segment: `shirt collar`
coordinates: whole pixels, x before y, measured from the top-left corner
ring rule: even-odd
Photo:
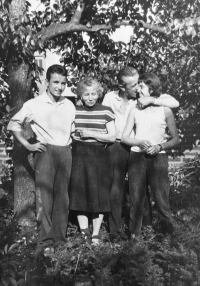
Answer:
[[[42,96],[40,96],[42,101],[47,103],[54,104],[48,95],[46,91],[45,92],[40,95]],[[65,97],[61,96],[58,101],[57,104],[58,105],[64,103],[65,99]]]
[[[118,101],[122,101],[122,99],[119,95],[119,91],[116,91],[116,98]],[[128,105],[133,103],[135,100],[136,99],[129,99],[128,101]]]
[[[116,94],[116,98],[118,101],[122,101],[122,99],[123,98],[119,97],[119,91],[117,91]]]

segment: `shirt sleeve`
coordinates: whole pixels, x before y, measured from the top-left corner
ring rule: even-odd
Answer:
[[[105,114],[105,118],[107,123],[113,120],[115,120],[115,116],[113,110],[111,108],[107,107]]]
[[[19,112],[16,113],[11,119],[7,127],[7,130],[14,131],[20,131],[22,130],[22,126],[27,122],[29,122],[33,121],[33,115],[30,109],[29,108],[26,103],[25,103]]]
[[[72,136],[75,131],[75,119],[76,109],[74,105],[73,106],[72,119],[71,132],[71,134]]]
[[[161,100],[163,99],[165,100],[165,104],[159,104],[165,106],[172,108],[178,108],[179,106],[179,101],[175,99],[175,98],[168,94],[161,94],[160,97],[159,96],[156,100],[159,101],[159,97]]]
[[[73,103],[73,112],[72,117],[73,123],[75,120],[76,109]]]

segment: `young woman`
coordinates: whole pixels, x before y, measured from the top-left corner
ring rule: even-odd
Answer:
[[[141,230],[144,205],[146,180],[148,180],[151,189],[154,194],[160,218],[162,229],[164,233],[173,233],[173,227],[170,210],[169,202],[168,159],[165,150],[173,147],[179,143],[179,139],[172,110],[167,107],[157,106],[152,105],[144,108],[145,109],[134,108],[130,111],[125,129],[122,138],[122,142],[130,146],[131,146],[128,171],[129,177],[129,187],[131,202],[129,228],[133,239]],[[161,94],[161,84],[159,79],[156,75],[149,73],[139,76],[139,97],[159,97]],[[168,127],[171,138],[168,142],[166,139],[166,127]],[[130,134],[133,129],[135,130],[135,137],[131,138]]]
[[[70,209],[78,212],[77,218],[79,223],[80,229],[86,240],[86,242],[90,243],[90,236],[88,226],[88,216],[90,212],[92,215],[93,230],[92,235],[92,244],[99,244],[99,232],[104,213],[110,211],[110,204],[111,170],[109,163],[109,158],[107,154],[107,142],[115,142],[115,126],[114,121],[115,117],[111,109],[98,103],[98,100],[102,95],[103,90],[100,84],[97,80],[90,77],[86,77],[79,82],[77,86],[77,95],[82,101],[83,105],[76,108],[74,141],[72,151],[72,168],[70,194]]]

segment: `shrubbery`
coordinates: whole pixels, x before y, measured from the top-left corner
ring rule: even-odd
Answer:
[[[101,230],[102,244],[97,247],[87,247],[84,243],[73,217],[70,220],[68,231],[68,241],[65,246],[56,248],[54,253],[47,253],[36,261],[33,259],[32,254],[36,244],[35,229],[22,231],[15,221],[13,215],[12,194],[6,194],[0,200],[1,211],[0,216],[0,252],[1,260],[0,265],[1,285],[43,285],[78,285],[113,286],[118,285],[133,286],[164,286],[168,285],[173,286],[196,286],[200,285],[200,228],[199,224],[200,212],[199,203],[200,199],[199,178],[200,167],[199,160],[199,155],[192,160],[190,160],[183,166],[176,169],[170,169],[171,190],[170,197],[175,227],[175,234],[171,237],[165,237],[158,232],[158,225],[157,216],[154,216],[153,227],[151,226],[144,228],[139,239],[133,242],[125,241],[121,241],[116,244],[110,242],[105,222]],[[125,215],[128,215],[128,203],[125,199]],[[123,218],[123,230],[127,229],[125,222],[127,218]]]

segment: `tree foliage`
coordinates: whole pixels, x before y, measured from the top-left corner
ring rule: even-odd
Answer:
[[[193,144],[197,143],[200,137],[199,128],[199,98],[198,94],[200,90],[199,82],[199,17],[200,5],[198,0],[172,0],[151,0],[147,1],[137,0],[122,1],[118,0],[63,0],[57,1],[41,0],[42,9],[31,10],[29,1],[22,0],[2,0],[0,4],[1,8],[0,15],[0,53],[7,78],[10,90],[6,97],[6,107],[9,99],[12,114],[18,111],[24,102],[32,97],[36,89],[35,81],[39,80],[38,74],[39,68],[35,63],[34,52],[45,52],[49,49],[53,49],[62,56],[61,61],[67,68],[70,76],[68,84],[75,88],[79,78],[87,74],[97,77],[103,84],[105,92],[112,89],[117,89],[116,73],[123,65],[130,65],[138,69],[139,73],[148,72],[155,72],[163,81],[163,91],[172,95],[180,101],[181,107],[177,112],[177,121],[182,140],[182,147],[179,151],[192,148]],[[27,155],[21,147],[17,144],[14,153],[16,157],[15,170],[15,194],[22,194],[16,197],[15,201],[23,200],[27,193],[27,199],[33,196],[33,180],[29,182],[29,177],[32,172],[26,160]],[[128,45],[121,41],[116,42],[112,40],[111,35],[121,25],[132,25],[133,33]],[[3,117],[8,116],[4,102],[0,108]],[[26,211],[33,202],[31,201],[25,205]],[[20,209],[20,203],[16,203],[15,210]],[[6,121],[0,122],[3,129]],[[30,138],[30,131],[25,133]],[[21,175],[27,179],[22,180]],[[190,136],[192,130],[193,136]]]
[[[41,0],[43,8],[35,11],[31,11],[29,2],[16,0],[10,1],[6,0],[1,2],[1,55],[6,67],[10,60],[16,63],[27,62],[32,71],[38,69],[35,63],[34,56],[35,51],[44,52],[48,49],[56,49],[58,53],[62,54],[62,60],[66,67],[72,70],[73,79],[71,85],[76,83],[78,78],[89,72],[97,76],[105,85],[105,90],[116,87],[116,72],[121,66],[129,64],[135,67],[141,72],[149,71],[158,74],[162,79],[164,92],[167,92],[180,100],[181,107],[178,112],[179,126],[184,136],[182,140],[185,148],[192,148],[192,144],[199,138],[200,134],[194,134],[193,138],[187,137],[187,127],[199,130],[199,103],[198,94],[200,90],[199,81],[199,59],[200,5],[198,0],[182,1],[183,0],[142,1],[98,0],[86,1],[57,1],[53,3],[49,0]],[[122,42],[114,42],[111,38],[111,33],[123,24],[133,26],[133,33],[130,43],[126,45]],[[16,6],[20,2],[21,10],[16,13]],[[86,33],[88,41],[84,39]]]
[[[22,106],[23,102],[33,96],[31,92],[31,86],[38,78],[38,73],[32,73],[40,68],[35,64],[34,51],[45,53],[47,49],[53,49],[62,55],[62,62],[67,68],[70,76],[68,84],[75,88],[79,78],[87,74],[97,77],[103,84],[105,91],[117,88],[116,73],[123,65],[130,65],[138,69],[139,73],[148,72],[155,72],[163,81],[163,91],[172,95],[180,101],[181,106],[177,113],[177,120],[182,140],[182,149],[189,148],[200,139],[199,129],[200,125],[199,109],[200,75],[199,65],[200,49],[199,44],[200,30],[200,5],[198,0],[126,0],[87,0],[83,1],[69,0],[61,0],[53,4],[48,0],[42,0],[43,10],[30,11],[30,2],[23,0],[1,0],[0,5],[0,89],[1,135],[10,148],[12,144],[5,128],[10,111],[9,102],[11,106],[11,112],[15,112]],[[51,257],[45,257],[38,265],[30,258],[30,253],[33,249],[32,238],[33,233],[25,232],[20,232],[19,237],[15,237],[19,230],[16,224],[13,237],[12,208],[5,207],[11,198],[0,200],[1,207],[0,218],[0,235],[1,239],[0,252],[1,262],[0,266],[1,284],[6,285],[38,285],[53,285],[72,284],[77,275],[86,275],[96,285],[124,285],[199,285],[199,239],[200,235],[199,226],[199,157],[182,168],[181,170],[169,173],[174,182],[171,194],[173,213],[176,222],[177,232],[173,240],[164,239],[156,235],[151,229],[144,232],[141,241],[135,245],[121,243],[120,248],[112,247],[110,241],[101,248],[89,252],[82,247],[81,238],[77,235],[77,228],[70,227],[67,231],[71,231],[66,248],[59,250]],[[122,24],[131,25],[133,32],[130,43],[126,44],[121,41],[114,42],[111,37],[112,32]],[[24,180],[24,185],[20,186],[23,191],[21,196],[30,196],[30,186]],[[190,137],[188,130],[192,130],[194,136]],[[21,170],[16,175],[24,174]]]
[[[163,90],[168,93],[175,96],[180,102],[181,107],[177,113],[180,132],[182,133],[182,149],[191,149],[194,143],[198,144],[199,136],[199,97],[200,87],[199,83],[200,75],[200,71],[198,63],[200,54],[199,43],[199,18],[200,8],[199,1],[158,1],[155,8],[151,10],[152,14],[149,18],[152,26],[158,26],[163,27],[163,34],[142,32],[138,35],[134,37],[134,41],[138,41],[136,52],[132,58],[132,64],[138,59],[138,54],[140,54],[138,63],[143,71],[153,71],[161,77],[163,84]]]

